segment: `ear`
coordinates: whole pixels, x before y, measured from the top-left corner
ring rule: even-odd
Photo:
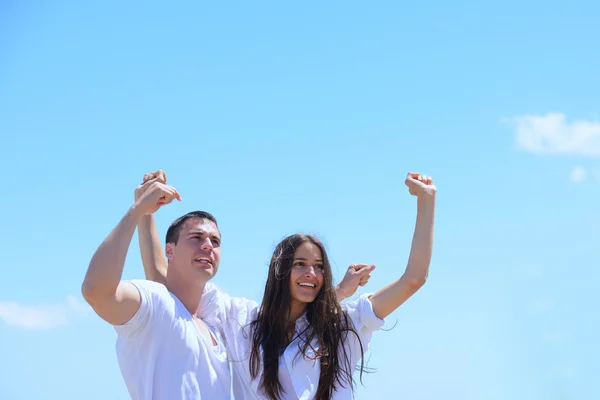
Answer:
[[[172,243],[167,243],[166,246],[165,251],[166,249],[166,256],[169,261],[171,261],[173,258],[173,247],[174,247]]]

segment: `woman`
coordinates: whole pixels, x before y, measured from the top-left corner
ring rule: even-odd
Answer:
[[[383,325],[384,319],[418,290],[426,280],[432,253],[433,227],[436,189],[431,178],[410,172],[405,181],[410,193],[418,197],[418,216],[407,268],[402,276],[374,294],[365,294],[341,307],[332,280],[331,268],[324,248],[317,238],[306,235],[291,235],[278,244],[272,257],[261,306],[248,299],[232,297],[220,291],[213,284],[207,284],[203,295],[199,317],[219,329],[224,338],[232,362],[233,388],[235,399],[351,399],[354,385],[353,375],[355,367],[367,349],[373,333]],[[149,279],[155,279],[156,273],[155,266],[144,265]],[[363,264],[349,268],[365,271],[371,269]],[[355,292],[358,282],[349,292]]]
[[[325,249],[318,239],[309,235],[296,234],[286,238],[277,245],[270,264],[268,278],[262,302],[255,319],[250,322],[250,355],[249,372],[253,381],[261,377],[258,388],[268,399],[295,398],[331,399],[334,393],[341,394],[352,389],[352,374],[357,363],[361,358],[373,332],[383,325],[383,321],[375,317],[364,297],[357,302],[351,302],[352,306],[340,306],[332,282],[331,268]]]

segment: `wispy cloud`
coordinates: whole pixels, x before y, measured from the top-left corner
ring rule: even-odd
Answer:
[[[70,296],[64,302],[55,304],[31,306],[9,301],[0,302],[0,318],[9,326],[29,330],[46,330],[67,324],[72,317],[87,314],[91,312],[91,308],[76,297]]]
[[[587,170],[581,167],[574,167],[571,172],[570,177],[571,181],[575,182],[576,183],[582,183],[586,180],[587,174]]]
[[[600,156],[600,120],[578,120],[568,121],[566,116],[562,113],[548,113],[544,115],[524,115],[505,120],[514,125],[516,145],[518,149],[538,154],[558,154],[591,156],[595,157]]]

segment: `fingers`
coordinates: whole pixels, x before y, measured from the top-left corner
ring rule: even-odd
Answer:
[[[371,272],[377,267],[373,264],[371,265],[366,265],[362,268],[360,272],[359,272],[361,275],[359,283],[360,286],[365,286],[368,282],[371,276]]]
[[[173,187],[169,186],[166,186],[171,189],[171,192],[170,192],[174,199],[177,199],[178,201],[182,201],[181,197],[177,190]]]
[[[415,172],[409,172],[406,179],[408,181],[418,181],[423,183],[429,185],[433,184],[433,180],[431,176],[423,175],[419,173]]]
[[[143,184],[144,195],[156,199],[156,203],[162,206],[163,205],[171,203],[175,199],[182,201],[181,196],[178,191],[174,187],[164,184],[160,182],[160,177],[157,176]]]
[[[351,264],[349,268],[349,269],[353,270],[357,273],[362,274],[367,274],[371,272],[376,267],[373,263],[372,265],[366,264]]]
[[[431,176],[421,175],[420,177],[420,181],[427,185],[429,185],[433,184],[433,180],[432,180]]]
[[[161,182],[166,184],[167,182],[167,177],[165,172],[159,169],[155,172],[156,176]]]
[[[416,172],[408,172],[407,179],[415,179],[415,180],[419,178],[420,174]]]
[[[154,177],[146,179],[146,176],[144,178],[144,182],[141,186],[143,190],[144,188],[144,192],[150,188],[150,187],[156,183],[162,184],[158,179],[157,177]],[[148,174],[146,175],[151,175],[152,174]]]
[[[358,286],[365,286],[370,278],[370,273],[377,267],[373,264],[371,265],[365,264],[352,264],[349,268],[350,273],[355,276],[359,277],[359,281]]]
[[[166,173],[160,169],[156,171],[144,175],[144,185],[148,184],[151,185],[155,183],[159,183],[163,185],[162,189],[169,195],[164,195],[159,198],[158,204],[162,205],[169,204],[173,199],[177,199],[178,201],[182,201],[181,197],[177,190],[174,187],[166,185]]]
[[[159,169],[159,170],[149,173],[145,174],[143,179],[143,183],[145,183],[150,180],[155,179],[157,179],[162,183],[166,184],[167,180],[166,173],[163,171]]]
[[[174,199],[181,201],[181,197],[177,190],[173,187],[171,186],[158,183],[159,186],[160,184],[160,188],[162,196],[161,195],[158,201],[158,204],[163,205],[171,203]],[[154,179],[158,179],[160,178],[156,178]]]

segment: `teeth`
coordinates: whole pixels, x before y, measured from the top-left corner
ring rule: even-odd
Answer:
[[[200,259],[196,259],[196,261],[204,262],[209,263],[210,263],[210,260],[209,260],[205,258],[198,258]]]
[[[311,283],[305,282],[300,282],[302,283],[297,283],[301,286],[305,286],[313,288],[315,287],[315,285]]]

